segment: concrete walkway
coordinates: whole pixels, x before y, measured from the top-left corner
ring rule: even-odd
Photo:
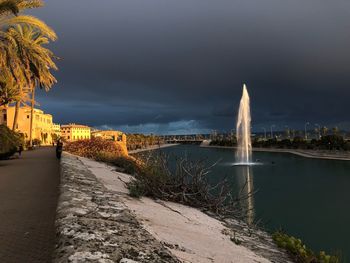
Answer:
[[[11,262],[50,262],[55,242],[55,231],[54,224],[58,197],[59,175],[59,162],[55,156],[55,151],[53,147],[45,147],[33,151],[23,152],[19,159],[0,161],[0,262],[4,263]]]

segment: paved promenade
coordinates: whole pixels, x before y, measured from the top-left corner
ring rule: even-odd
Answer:
[[[55,151],[53,147],[48,148],[42,148],[31,151],[23,152],[19,159],[0,161],[0,262],[4,263],[11,262],[50,262],[55,242],[55,232],[54,223],[58,196],[59,176],[59,163],[55,156]]]

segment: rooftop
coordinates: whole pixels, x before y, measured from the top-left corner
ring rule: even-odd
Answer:
[[[61,125],[61,128],[87,128],[91,129],[90,128],[89,126],[72,123],[67,124]]]

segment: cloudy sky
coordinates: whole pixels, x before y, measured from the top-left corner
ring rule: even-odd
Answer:
[[[127,132],[180,133],[209,132],[214,129],[224,131],[234,127],[243,82],[247,84],[252,104],[253,130],[258,131],[273,124],[282,129],[287,125],[294,128],[303,128],[305,122],[350,128],[350,2],[346,0],[214,0],[46,0],[46,7],[33,12],[56,30],[60,40],[50,46],[61,59],[58,63],[60,69],[57,73],[58,83],[49,93],[39,92],[38,99],[43,109],[53,114],[57,123],[77,122],[97,127],[122,129]]]

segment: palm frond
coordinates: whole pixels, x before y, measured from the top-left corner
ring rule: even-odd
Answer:
[[[48,37],[51,40],[56,40],[57,38],[57,36],[53,29],[52,29],[45,23],[41,20],[35,17],[27,15],[20,15],[22,16],[17,16],[9,19],[7,23],[10,25],[15,25],[19,24],[30,25],[33,27],[34,27],[39,30],[43,35]]]
[[[8,14],[9,13],[13,13],[11,14],[16,15],[20,12],[19,11],[18,1],[12,0],[7,0],[3,1],[0,1],[0,15]]]
[[[44,6],[44,5],[43,1],[39,0],[21,0],[23,1],[19,1],[18,6],[20,10],[26,9],[30,9],[37,8]]]

